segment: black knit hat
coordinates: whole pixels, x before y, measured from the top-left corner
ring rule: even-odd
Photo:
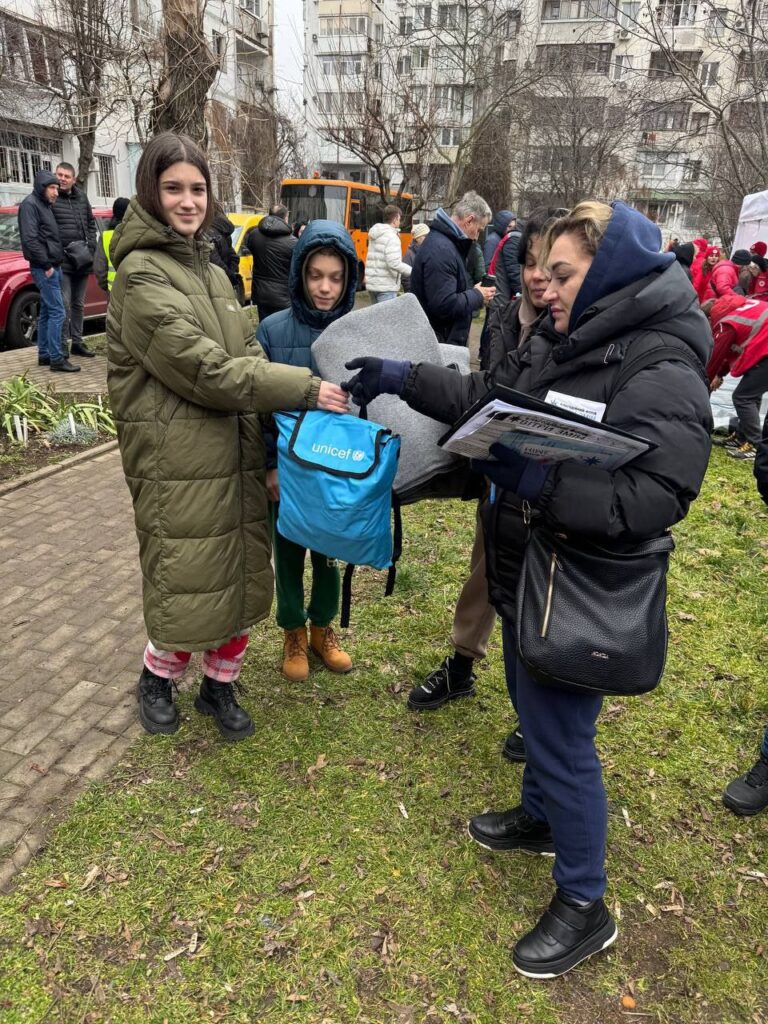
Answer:
[[[753,257],[751,253],[745,249],[741,249],[736,251],[730,256],[731,262],[739,266],[746,266],[753,261]]]
[[[675,254],[676,260],[686,267],[691,267],[695,254],[695,248],[693,242],[673,245],[671,251]]]
[[[119,197],[113,202],[112,211],[112,216],[116,223],[120,222],[124,216],[129,204],[129,199],[124,197]]]

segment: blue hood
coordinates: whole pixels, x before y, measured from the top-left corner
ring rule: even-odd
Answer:
[[[321,331],[329,324],[352,310],[356,294],[358,274],[358,261],[354,243],[346,229],[336,222],[327,220],[314,220],[306,227],[293,250],[288,282],[292,311],[297,320]],[[304,293],[303,276],[304,263],[315,249],[331,246],[347,263],[346,289],[338,305],[332,310],[318,310],[308,304]]]
[[[577,326],[581,317],[597,301],[656,271],[662,271],[676,261],[674,253],[660,253],[661,235],[659,228],[638,211],[617,200],[612,203],[613,214],[588,272],[583,281],[571,311],[568,330],[570,334]]]
[[[492,222],[492,230],[502,238],[505,233],[507,227],[512,219],[516,217],[514,213],[508,210],[500,210],[494,214]]]

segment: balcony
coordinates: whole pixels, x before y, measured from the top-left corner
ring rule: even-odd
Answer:
[[[239,6],[236,11],[235,31],[237,36],[247,43],[260,49],[265,53],[269,51],[269,35],[267,23],[261,18],[253,15]]]
[[[320,55],[327,54],[331,55],[340,54],[362,54],[367,53],[369,44],[369,37],[360,33],[355,35],[331,35],[323,36],[313,35],[312,42],[316,54]]]

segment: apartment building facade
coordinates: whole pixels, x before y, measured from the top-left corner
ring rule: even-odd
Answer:
[[[399,88],[391,111],[406,149],[414,107],[437,122],[431,160],[449,166],[489,98],[489,75],[472,73],[495,65],[496,83],[521,82],[521,93],[510,87],[508,152],[497,155],[514,163],[512,200],[525,208],[553,193],[579,160],[588,168],[601,158],[606,166],[592,187],[630,200],[660,223],[666,235],[684,234],[701,227],[700,197],[708,187],[705,171],[717,108],[748,123],[751,106],[739,100],[739,89],[755,91],[754,65],[746,75],[739,51],[745,5],[761,4],[754,16],[751,51],[756,31],[768,31],[768,6],[760,0],[504,0],[489,0],[485,4],[416,0],[305,0],[305,108],[314,134],[319,172],[373,182],[371,169],[337,137],[329,142],[329,122],[360,124],[358,96],[370,88],[364,83],[390,70]],[[398,161],[391,159],[392,181],[397,185]],[[560,138],[555,110],[564,124]],[[768,49],[766,45],[766,84],[768,88]]]
[[[67,67],[69,45],[59,37],[60,12],[71,0],[51,0],[51,5],[34,5],[18,0],[0,0],[0,204],[14,204],[29,193],[35,173],[41,167],[52,169],[61,159],[78,166],[79,148],[72,117],[63,104],[61,84],[72,72]],[[237,151],[233,149],[231,126],[242,105],[252,103],[273,88],[272,28],[271,0],[208,0],[204,7],[204,31],[219,69],[209,95],[208,119],[211,161],[220,197],[230,208],[239,208],[240,192]],[[147,56],[145,63],[137,59],[131,66],[132,79],[121,89],[115,83],[96,130],[96,145],[86,187],[93,205],[108,206],[119,196],[133,195],[136,169],[142,148],[136,121],[145,120],[162,55],[161,44],[162,27],[161,0],[115,0],[113,15],[122,20],[122,37]]]

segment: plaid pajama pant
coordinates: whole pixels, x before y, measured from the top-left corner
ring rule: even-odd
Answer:
[[[203,655],[203,670],[205,675],[214,681],[224,684],[235,682],[239,677],[249,638],[248,632],[234,637],[217,648],[206,650]],[[189,663],[192,653],[181,651],[172,652],[159,649],[149,640],[144,653],[144,665],[154,674],[163,678],[175,680],[181,678]]]

